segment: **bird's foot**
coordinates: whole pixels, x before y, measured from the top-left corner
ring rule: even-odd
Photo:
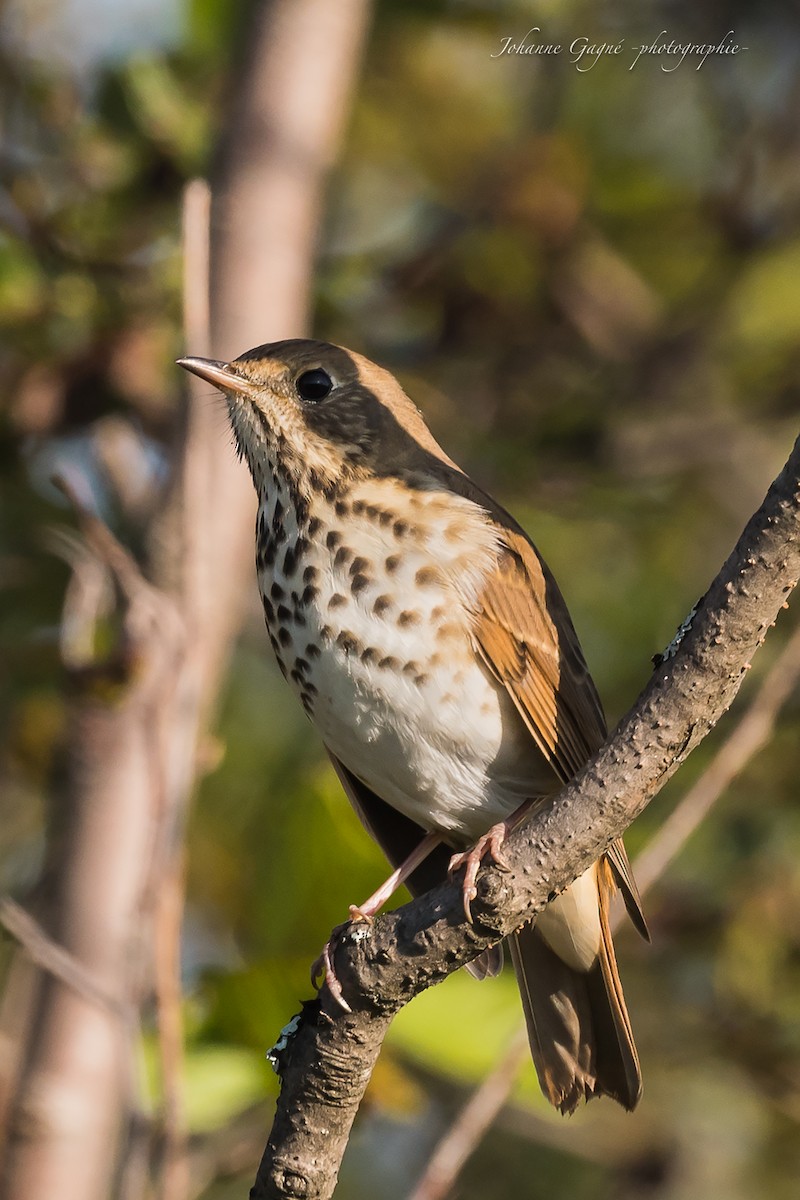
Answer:
[[[507,869],[508,865],[502,854],[502,848],[509,829],[507,822],[500,822],[489,829],[470,850],[453,855],[449,861],[448,871],[451,876],[464,866],[465,870],[462,892],[465,915],[468,921],[472,923],[471,910],[470,905],[477,895],[476,881],[478,872],[487,854],[500,868]]]
[[[312,985],[317,988],[317,980],[322,976],[338,1005],[348,1012],[352,1011],[344,998],[341,986],[334,969],[332,959],[337,944],[354,924],[371,925],[373,918],[401,885],[442,840],[437,833],[428,833],[412,851],[407,858],[363,904],[349,906],[350,921],[336,927],[321,953],[312,965],[311,972]]]
[[[335,971],[333,964],[333,953],[344,932],[349,927],[349,921],[335,927],[317,959],[313,963],[311,967],[311,981],[313,986],[318,989],[326,982],[329,991],[335,1002],[348,1014],[352,1011],[348,1003],[344,997],[342,988]]]
[[[311,966],[311,985],[318,989],[324,981],[336,1003],[346,1012],[350,1013],[352,1009],[344,997],[342,988],[333,964],[333,955],[337,945],[354,924],[371,925],[374,920],[368,901],[364,906],[349,905],[350,920],[335,927],[320,954]]]

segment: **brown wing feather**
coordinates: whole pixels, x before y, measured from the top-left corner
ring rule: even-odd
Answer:
[[[507,690],[535,741],[563,783],[573,777],[605,740],[607,730],[602,707],[560,590],[529,539],[510,517],[501,530],[501,549],[495,569],[486,580],[480,596],[473,632],[478,650],[489,669]],[[609,849],[608,856],[632,921],[641,935],[650,940],[639,895],[622,841],[618,838]],[[506,516],[497,507],[492,516]]]
[[[555,582],[530,542],[515,529],[504,529],[497,566],[485,582],[475,620],[474,635],[482,656],[510,693],[530,731],[563,782],[572,777],[605,740],[606,728],[601,706],[564,601]]]

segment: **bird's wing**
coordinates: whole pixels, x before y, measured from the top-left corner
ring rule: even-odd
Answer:
[[[601,704],[564,601],[552,575],[527,537],[514,524],[500,529],[499,553],[496,565],[483,584],[474,613],[473,638],[484,663],[509,694],[536,743],[562,782],[570,780],[605,741],[606,726]],[[639,895],[621,838],[608,849],[609,860],[634,923],[643,936],[648,937]]]
[[[503,529],[497,563],[484,582],[477,602],[472,634],[484,662],[510,695],[537,744],[563,783],[572,778],[605,740],[606,728],[602,708],[565,604],[557,585],[531,543],[514,529]]]

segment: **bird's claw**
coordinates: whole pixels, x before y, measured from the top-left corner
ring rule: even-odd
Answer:
[[[468,922],[472,923],[470,904],[477,896],[476,880],[478,872],[487,854],[498,867],[506,870],[510,867],[501,852],[507,832],[506,824],[502,822],[495,825],[483,835],[470,850],[452,855],[448,865],[448,873],[452,875],[462,868],[465,868],[462,895],[465,915]]]
[[[352,924],[373,924],[373,916],[370,911],[356,905],[349,905],[350,920],[336,927],[320,954],[311,966],[311,982],[313,987],[317,989],[323,985],[317,981],[321,978],[326,983],[331,994],[338,1005],[349,1014],[352,1010],[344,997],[342,988],[333,965],[332,956],[337,943]]]
[[[374,914],[368,910],[366,911],[357,905],[349,905],[350,921],[354,923],[366,923],[370,925],[374,924]]]
[[[317,959],[311,965],[311,985],[318,990],[326,982],[329,991],[334,1000],[343,1011],[349,1013],[353,1011],[344,997],[342,988],[333,966],[332,955],[335,946],[348,926],[349,922],[336,926]]]

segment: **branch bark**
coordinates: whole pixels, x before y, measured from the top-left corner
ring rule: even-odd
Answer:
[[[730,784],[773,736],[778,715],[800,681],[800,625],[795,630],[763,680],[754,699],[695,784],[686,793],[652,839],[633,861],[633,869],[642,898],[648,895]],[[473,1154],[508,1099],[517,1074],[529,1054],[526,1030],[522,1027],[513,1035],[505,1056],[479,1084],[436,1145],[421,1176],[407,1200],[441,1200],[449,1194],[463,1166]],[[618,898],[611,916],[612,931],[619,927],[625,909]],[[527,1125],[532,1137],[537,1136],[534,1122]],[[539,1130],[551,1132],[553,1125],[542,1123]]]
[[[487,866],[480,872],[472,926],[464,920],[459,882],[449,882],[369,925],[350,925],[340,937],[335,954],[336,971],[352,1011],[345,1015],[324,985],[316,1002],[307,1006],[275,1056],[283,1084],[273,1127],[250,1200],[302,1196],[307,1200],[326,1200],[332,1193],[353,1120],[392,1017],[405,1003],[529,919],[587,868],[636,817],[730,706],[757,650],[800,576],[800,440],[711,586],[659,662],[647,687],[604,745],[574,780],[532,814],[503,847],[509,869]]]

